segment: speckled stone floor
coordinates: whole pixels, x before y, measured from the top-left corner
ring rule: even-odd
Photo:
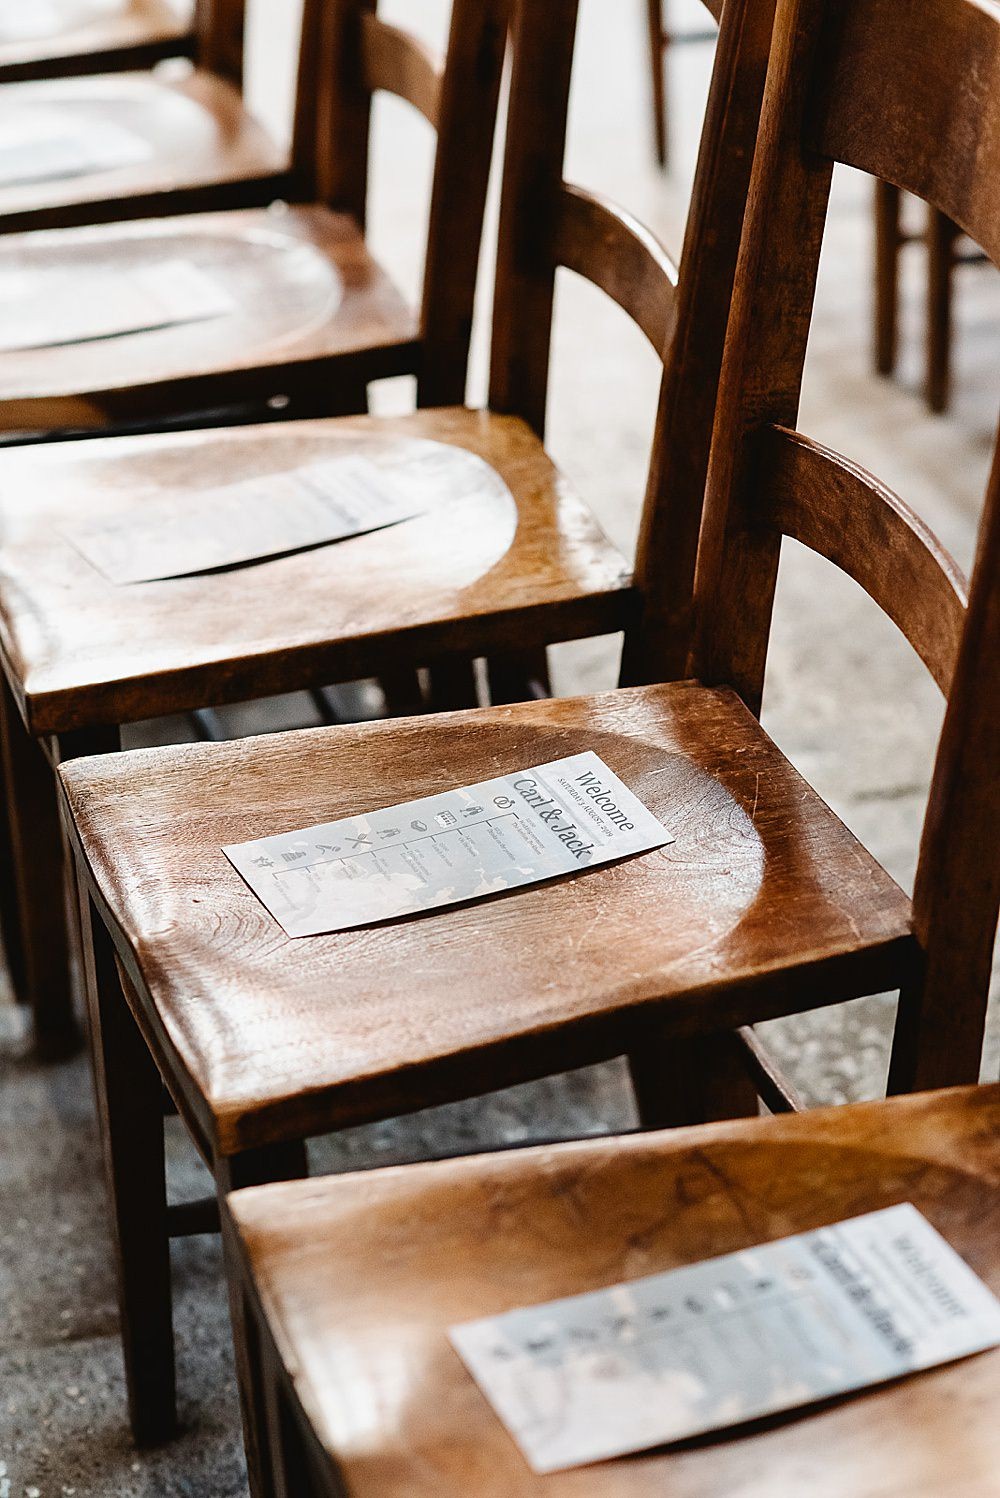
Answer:
[[[174,1252],[182,1432],[177,1441],[157,1452],[135,1453],[127,1437],[111,1258],[89,1080],[83,1059],[43,1069],[30,1058],[18,1012],[0,996],[0,1498],[242,1498],[245,1486],[219,1253],[211,1239],[184,1242]],[[766,726],[796,763],[903,884],[910,882],[941,704],[920,666],[857,589],[790,545],[783,568],[766,705]],[[869,185],[846,173],[839,177],[806,384],[802,427],[872,466],[923,512],[967,566],[996,417],[1000,303],[989,271],[961,273],[959,359],[955,408],[947,418],[929,416],[918,395],[919,264],[912,252],[907,266],[903,372],[898,385],[876,380],[869,371]],[[622,317],[586,288],[571,282],[561,290],[549,446],[623,549],[632,547],[656,389],[656,360]],[[686,52],[674,67],[677,169],[664,178],[650,161],[639,0],[584,0],[570,158],[572,176],[623,201],[676,245],[707,69],[707,49]],[[622,1068],[614,1064],[319,1142],[312,1151],[314,1170],[352,1169],[522,1140],[628,1127],[634,1120]],[[877,1095],[884,1083],[892,999],[875,998],[766,1027],[768,1039],[813,1104]],[[429,159],[429,138],[391,103],[381,113],[376,157],[374,238],[403,285],[413,287],[419,275],[418,217]],[[252,90],[260,108],[280,127],[287,115],[290,0],[252,0]],[[614,683],[615,642],[601,641],[556,651],[556,688],[565,693]],[[174,1123],[170,1135],[170,1179],[176,1196],[201,1194],[205,1174]],[[439,36],[446,0],[394,0],[386,8]],[[482,396],[488,297],[483,297],[472,394]],[[403,407],[412,395],[405,382],[378,391],[380,409]],[[273,704],[263,726],[282,726],[299,705]],[[994,1014],[987,1067],[996,1076],[1000,1041]],[[232,712],[233,733],[260,727],[261,718]]]

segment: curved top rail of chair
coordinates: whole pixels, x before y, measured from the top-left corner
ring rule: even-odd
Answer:
[[[439,124],[443,71],[442,65],[429,48],[404,29],[384,21],[372,13],[363,17],[361,42],[363,74],[366,86],[372,92],[382,90],[400,97],[421,113],[435,129]]]
[[[676,264],[656,236],[638,220],[612,202],[569,184],[564,184],[557,200],[551,255],[555,263],[582,276],[603,291],[634,320],[661,357],[674,321],[678,273]]]
[[[796,431],[777,426],[762,433],[762,457],[767,479],[760,492],[759,518],[827,559],[859,584],[902,632],[945,695],[949,692],[960,645],[967,604],[967,585],[963,573],[926,524],[902,499],[861,466]]]

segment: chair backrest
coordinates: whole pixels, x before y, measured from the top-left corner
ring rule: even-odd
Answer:
[[[912,511],[868,472],[794,430],[833,164],[842,161],[915,193],[954,219],[997,263],[1000,256],[1000,9],[986,0],[779,0],[774,45],[722,377],[696,589],[700,622],[693,668],[704,682],[731,684],[756,711],[761,698],[781,538],[790,535],[852,576],[903,632],[947,697],[914,890],[914,923],[922,958],[911,989],[902,995],[890,1079],[893,1088],[974,1080],[978,1075],[1000,890],[1000,462],[994,461],[969,591],[956,566]]]
[[[565,267],[599,286],[631,317],[665,361],[635,574],[643,604],[642,619],[626,643],[623,680],[656,679],[681,674],[689,651],[693,574],[721,358],[770,43],[772,0],[725,0],[681,259],[677,266],[649,232],[612,204],[563,181],[563,163],[578,0],[515,0],[512,24],[513,67],[501,213],[493,332],[490,405],[495,411],[520,415],[541,435],[545,421],[556,270]]]
[[[378,17],[376,0],[305,0],[293,154],[293,170],[306,193],[365,224],[367,207],[369,144],[373,97],[379,90],[398,96],[415,108],[438,132],[423,283],[418,398],[422,405],[456,404],[464,400],[476,283],[506,44],[510,0],[453,0],[446,53],[442,63],[415,35]]]
[[[244,48],[246,0],[195,0],[194,19],[194,57],[198,65],[217,74],[242,88],[245,56]]]

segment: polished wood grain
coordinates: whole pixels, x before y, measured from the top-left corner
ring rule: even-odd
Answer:
[[[733,694],[682,684],[583,698],[69,762],[60,771],[76,847],[142,1005],[144,1025],[213,1147],[222,1153],[420,1107],[620,1052],[654,1015],[675,1035],[710,1032],[899,982],[911,953],[909,902],[790,767]],[[415,920],[304,941],[289,941],[223,857],[222,845],[388,805],[584,750],[597,751],[678,838],[666,849],[588,874]]]
[[[10,84],[0,97],[0,122],[30,121],[33,112],[64,113],[74,131],[85,131],[89,123],[109,122],[122,127],[148,144],[151,156],[145,161],[70,177],[0,187],[0,234],[107,222],[207,208],[262,204],[292,192],[286,155],[246,110],[236,86],[206,69],[182,70],[179,76],[133,72]]]
[[[0,428],[14,434],[57,428],[93,430],[236,403],[252,403],[263,413],[270,398],[291,393],[336,410],[338,397],[374,379],[413,370],[419,329],[414,315],[385,272],[372,257],[354,220],[318,206],[282,206],[0,238],[0,284],[28,274],[41,286],[49,276],[56,285],[82,263],[88,275],[124,275],[179,258],[196,266],[232,298],[233,309],[218,317],[110,338],[0,353]]]
[[[246,419],[248,402],[263,416],[272,397],[292,397],[280,410],[284,417],[363,410],[369,381],[402,373],[416,373],[420,404],[456,404],[464,399],[473,306],[505,43],[508,0],[456,0],[444,63],[407,33],[380,20],[367,0],[309,0],[304,9],[291,164],[274,160],[275,177],[248,192],[241,176],[229,198],[216,165],[208,164],[203,198],[177,175],[199,159],[190,96],[207,90],[232,104],[227,128],[238,151],[242,128],[256,129],[238,104],[243,5],[207,5],[199,44],[206,67],[178,85],[131,76],[48,85],[65,91],[157,89],[171,103],[158,132],[177,160],[163,158],[160,196],[139,197],[121,182],[105,214],[96,211],[91,178],[75,185],[88,198],[79,220],[139,218],[140,222],[0,240],[0,280],[27,267],[40,277],[79,264],[122,272],[181,255],[213,272],[238,294],[234,314],[150,333],[4,355],[5,379],[0,376],[0,425],[12,434],[157,425],[180,417],[195,425],[228,410]],[[412,314],[373,259],[364,240],[369,129],[373,97],[377,91],[395,92],[436,121],[438,130],[421,308]],[[268,220],[251,211],[147,220],[142,214],[280,199],[295,199]],[[119,109],[123,123],[144,116]]]
[[[902,628],[947,694],[916,879],[914,915],[923,969],[902,993],[890,1083],[894,1089],[971,1081],[979,1075],[986,1001],[1000,902],[1000,776],[996,752],[1000,705],[1000,469],[991,474],[967,605],[959,614],[965,588],[953,564],[893,495],[849,461],[815,448],[794,432],[834,158],[925,195],[997,259],[1000,255],[1000,17],[970,0],[941,0],[899,26],[896,0],[853,0],[833,14],[822,0],[781,0],[723,375],[699,562],[700,634],[693,665],[704,681],[733,685],[752,708],[760,704],[782,535],[791,532],[858,580]]]
[[[509,992],[485,985],[457,1004],[452,965],[428,954],[425,926],[366,935],[328,953],[356,952],[369,1015],[352,1003],[341,1042],[332,1049],[330,971],[316,961],[322,946],[297,947],[267,931],[267,956],[226,965],[225,989],[239,1005],[225,1017],[208,1002],[177,1021],[173,997],[150,979],[149,957],[167,933],[160,921],[146,929],[144,873],[136,883],[113,873],[118,832],[110,833],[111,801],[92,796],[91,772],[119,775],[117,762],[67,767],[67,825],[78,819],[77,864],[128,973],[131,1012],[190,1129],[220,1180],[229,1158],[245,1148],[283,1148],[309,1132],[470,1094],[614,1052],[690,1034],[704,1050],[730,1057],[713,1034],[757,1014],[821,1003],[824,995],[882,987],[906,969],[909,905],[827,812],[818,807],[735,699],[662,688],[573,706],[510,707],[484,717],[423,718],[395,729],[346,730],[328,739],[272,741],[287,757],[277,778],[267,770],[252,798],[254,813],[314,818],[310,800],[283,804],[280,785],[311,789],[301,776],[311,745],[322,757],[306,778],[316,788],[329,755],[349,751],[343,770],[358,795],[404,800],[422,787],[494,775],[500,742],[521,763],[551,758],[571,745],[605,746],[624,773],[635,762],[648,782],[654,805],[671,789],[691,818],[680,903],[665,927],[657,920],[677,871],[647,866],[668,879],[646,882],[637,865],[532,893],[530,928],[515,929],[513,907],[491,902],[485,916],[510,958]],[[411,585],[427,602],[427,578],[449,625],[431,664],[435,698],[451,707],[470,697],[469,655],[491,634],[490,689],[503,701],[545,690],[545,662],[540,648],[582,607],[607,628],[607,572],[610,563],[615,611],[628,588],[606,549],[593,551],[591,522],[556,532],[556,547],[522,521],[545,496],[552,471],[541,460],[555,278],[563,259],[611,293],[650,337],[664,333],[664,386],[647,505],[656,509],[668,496],[683,524],[682,538],[652,527],[664,550],[656,555],[685,595],[657,632],[659,670],[666,659],[684,661],[689,644],[691,574],[726,319],[769,43],[770,8],[740,0],[727,4],[680,272],[622,211],[583,196],[563,179],[566,114],[577,8],[573,0],[516,5],[494,316],[489,417],[441,413],[498,436],[497,467],[514,436],[529,461],[514,484],[521,514],[507,570],[495,517],[455,550],[441,525],[394,576],[393,609],[380,636],[391,705],[421,705],[402,654],[421,642],[397,611]],[[465,356],[473,265],[445,249],[468,243],[468,162],[486,162],[487,142],[445,122],[465,118],[503,51],[498,12],[473,2],[463,13],[487,28],[476,44],[464,32],[456,55],[479,82],[464,93],[449,70],[437,104],[442,140],[453,141],[434,188],[450,236],[432,234],[422,322],[451,329],[432,381],[429,332],[421,368],[420,397],[439,399]],[[351,151],[313,154],[330,205],[355,214],[367,188],[363,87],[333,89],[329,116],[351,121]],[[171,922],[178,943],[163,951],[163,981],[172,983],[183,967],[189,999],[202,980],[186,925],[210,909],[200,893]],[[435,928],[484,978],[482,912],[451,912]],[[354,78],[371,0],[351,0],[357,24],[332,30],[333,77]],[[215,812],[231,813],[241,751],[218,745],[210,795]],[[646,929],[651,944],[630,977],[605,964],[615,954],[601,923],[614,921],[621,951]],[[548,991],[539,994],[532,942],[549,940],[550,904],[561,937]],[[482,543],[467,577],[460,618],[453,591],[456,573],[438,571],[438,552],[447,544],[449,566]],[[794,884],[802,924],[784,919],[773,940],[780,885],[792,883],[805,858],[804,890]],[[183,856],[157,865],[164,878],[156,903],[172,902],[184,883]],[[704,904],[706,852],[722,846],[713,907]],[[670,1077],[643,1086],[644,1107],[664,1112]],[[383,606],[372,595],[389,573],[372,574],[359,640]],[[143,1356],[142,1316],[122,1326],[133,1363]],[[229,1048],[215,1027],[229,1027],[240,1058],[219,1073],[211,1060]],[[214,830],[202,850],[212,861],[213,898],[232,872],[218,869]],[[133,712],[144,688],[138,676],[120,693],[118,712]],[[171,758],[142,757],[147,791],[162,768],[173,778]],[[41,641],[40,615],[23,612],[23,639]],[[266,1493],[255,1447],[250,1448],[253,1493]],[[53,755],[66,761],[83,752],[55,735]],[[421,78],[420,63],[394,61],[394,76]],[[257,942],[259,906],[245,907],[250,942]],[[813,852],[822,849],[837,873],[827,884]],[[496,578],[479,594],[469,586],[486,565]],[[676,745],[675,777],[654,756]],[[5,590],[12,619],[25,578]],[[312,160],[308,131],[297,133],[296,150]],[[446,215],[450,182],[465,210]],[[170,1424],[173,1410],[146,1414],[150,1424]],[[175,831],[191,824],[186,800]],[[555,480],[560,517],[566,485]]]
[[[111,420],[155,427],[165,419],[216,424],[227,411],[236,419],[356,413],[365,409],[369,380],[403,372],[417,373],[418,402],[435,405],[464,398],[473,302],[506,39],[508,0],[455,0],[444,63],[437,64],[439,137],[433,175],[422,307],[414,318],[367,251],[363,233],[367,188],[367,152],[373,85],[383,64],[382,84],[408,92],[413,68],[400,70],[400,58],[427,58],[414,42],[376,22],[373,0],[308,0],[303,13],[299,83],[292,153],[295,173],[318,201],[259,211],[11,238],[5,245],[10,273],[34,265],[41,246],[51,275],[67,271],[84,252],[94,268],[116,273],[185,253],[236,292],[236,310],[215,320],[111,340],[121,357],[114,388],[107,388],[106,346],[84,345],[10,356],[22,380],[9,386],[4,410],[16,436],[26,436],[24,424],[86,430]],[[264,675],[284,687],[281,638],[293,630],[291,665],[303,639],[285,604],[268,654],[266,622],[252,599],[249,615],[266,627],[237,670],[209,666],[224,698],[242,672],[248,698],[265,691]],[[467,551],[445,577],[437,563],[438,537],[432,537],[431,571],[436,589],[465,587],[508,548],[503,529],[493,525],[483,540],[492,551],[479,570]],[[554,573],[529,562],[532,573],[556,578],[555,610],[576,607],[576,538],[571,541],[568,569],[558,545]],[[234,60],[242,7],[200,8],[201,32],[215,17],[214,43]],[[175,488],[198,491],[226,478],[210,446],[201,484],[192,486],[191,461],[172,469]],[[451,680],[445,692],[438,665],[433,688],[442,705],[455,703],[457,639],[445,643]],[[24,909],[22,945],[31,946],[33,927],[49,949],[49,912]],[[402,674],[409,672],[408,699],[418,699],[412,665],[384,662],[395,701]],[[138,677],[110,715],[115,723],[133,711],[143,686]],[[611,574],[618,593],[627,586],[618,558],[598,575],[599,592]],[[170,609],[155,622],[163,644],[178,616]],[[143,488],[142,463],[133,460],[123,478]],[[532,610],[544,600],[529,588],[520,601]],[[463,700],[475,701],[468,662]],[[87,726],[86,700],[74,716],[79,729]],[[88,460],[85,448],[65,448],[66,457]],[[159,456],[152,446],[147,455],[155,482]],[[56,883],[59,870],[48,865],[43,882]],[[63,470],[64,485],[86,486]],[[79,577],[82,590],[93,573],[88,566]],[[357,628],[351,615],[343,625],[351,636]],[[508,625],[517,616],[504,601]],[[27,842],[14,855],[32,856]],[[101,673],[93,658],[86,674]],[[423,554],[402,559],[418,566]],[[74,514],[84,518],[78,494]]]
[[[994,1413],[1000,1358],[998,1350],[751,1428],[562,1473],[535,1476],[446,1339],[449,1325],[653,1274],[906,1201],[914,1203],[993,1290],[1000,1291],[1000,1087],[924,1095],[809,1114],[527,1150],[238,1192],[230,1199],[247,1297],[256,1309],[270,1401],[279,1396],[294,1419],[285,1425],[285,1460],[303,1462],[310,1482],[288,1490],[298,1495],[361,1498],[520,1498],[543,1493],[558,1498],[758,1498],[809,1493],[818,1498],[987,1498],[995,1489],[1000,1433]]]
[[[0,79],[1,83],[151,66],[164,58],[186,55],[195,49],[192,8],[187,0],[122,0],[116,7],[89,0],[73,0],[54,11],[54,30],[26,24],[20,17],[12,23],[0,19]],[[32,10],[32,0],[14,0],[16,9]]]
[[[967,586],[964,576],[939,541],[909,506],[871,474],[836,453],[795,432],[773,427],[761,441],[769,474],[768,490],[760,502],[761,520],[828,559],[858,583],[900,629],[944,694],[950,691],[966,622]],[[844,516],[850,513],[850,527],[844,527]]]
[[[446,407],[395,419],[361,418],[22,449],[4,454],[0,471],[0,651],[32,733],[57,733],[378,673],[392,665],[428,665],[439,653],[486,654],[492,650],[618,630],[628,625],[636,607],[627,567],[523,421]],[[128,514],[140,503],[179,494],[196,515],[208,489],[349,453],[367,454],[406,481],[408,469],[417,477],[427,441],[438,443],[436,478],[427,493],[428,513],[385,531],[225,572],[122,587],[107,580],[72,544],[73,525]]]

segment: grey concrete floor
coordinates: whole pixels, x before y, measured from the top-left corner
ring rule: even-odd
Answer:
[[[89,1081],[84,1060],[44,1069],[30,1059],[18,1011],[0,998],[0,1498],[237,1498],[245,1489],[219,1253],[209,1239],[184,1242],[174,1253],[182,1430],[179,1440],[157,1452],[135,1453],[127,1437],[110,1249]],[[870,374],[870,185],[847,172],[838,177],[806,384],[802,427],[874,468],[924,514],[965,566],[969,563],[996,415],[1000,304],[991,272],[971,269],[960,274],[957,394],[951,415],[932,418],[919,398],[920,256],[909,251],[906,271],[903,370],[895,385]],[[923,669],[853,585],[790,545],[783,566],[764,721],[781,746],[901,882],[910,883],[941,707]],[[656,393],[657,361],[617,311],[570,278],[560,292],[550,437],[552,452],[624,550],[633,546]],[[570,149],[570,175],[621,200],[674,245],[678,244],[709,59],[704,47],[681,54],[672,69],[677,166],[665,177],[651,165],[639,0],[584,0]],[[634,1121],[622,1068],[613,1065],[319,1142],[312,1151],[315,1170],[351,1169],[545,1136],[625,1128]],[[768,1039],[812,1103],[877,1095],[883,1085],[893,1002],[879,997],[767,1026]],[[419,280],[419,225],[430,157],[430,138],[396,105],[379,111],[373,238],[404,287]],[[258,106],[280,130],[287,116],[294,0],[251,0],[252,90]],[[617,641],[597,641],[556,651],[556,688],[563,693],[614,684]],[[204,1190],[204,1172],[175,1124],[170,1127],[171,1186],[178,1198]],[[440,36],[446,0],[395,0],[386,8]],[[482,399],[489,307],[483,295],[471,392]],[[378,409],[404,409],[413,396],[406,381],[377,391]],[[994,1014],[986,1070],[996,1076],[1000,1041]],[[295,703],[272,706],[267,727],[297,711]],[[249,731],[261,720],[233,712],[232,731]]]

